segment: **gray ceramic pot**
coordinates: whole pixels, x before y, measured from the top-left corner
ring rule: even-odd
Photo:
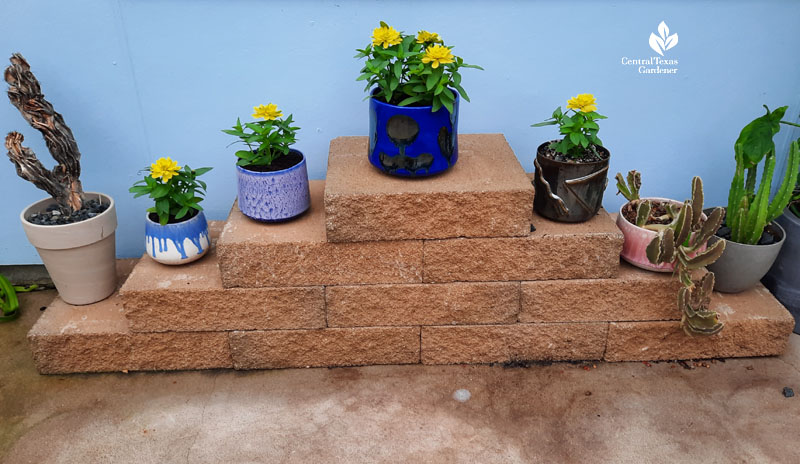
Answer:
[[[775,220],[784,228],[786,235],[785,244],[772,267],[762,281],[783,305],[791,312],[795,319],[795,332],[800,334],[800,219],[787,208],[782,216]]]
[[[721,257],[707,268],[715,274],[715,290],[726,293],[738,293],[754,287],[763,278],[775,261],[783,245],[786,241],[786,233],[778,223],[772,222],[769,226],[774,227],[781,236],[779,241],[770,245],[751,245],[738,243],[727,240],[725,249]],[[725,240],[714,236],[709,241],[709,247],[718,240]]]

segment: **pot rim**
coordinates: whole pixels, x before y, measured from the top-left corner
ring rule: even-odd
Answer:
[[[800,225],[800,217],[794,214],[794,212],[787,206],[788,207],[784,209],[783,214],[788,220],[797,225]]]
[[[780,230],[782,236],[779,240],[771,244],[766,245],[752,244],[745,244],[726,239],[715,235],[711,237],[717,239],[726,241],[726,249],[730,246],[745,248],[752,248],[767,249],[771,247],[777,247],[781,246],[786,239],[787,234],[784,228],[774,220],[767,224],[776,227]]]
[[[63,230],[80,225],[85,225],[94,221],[104,220],[110,214],[114,214],[115,204],[114,199],[109,195],[99,192],[84,192],[85,198],[90,199],[89,195],[97,195],[108,200],[108,208],[104,211],[96,216],[85,220],[68,224],[50,225],[42,225],[29,222],[26,216],[29,211],[39,204],[49,200],[53,204],[57,203],[51,196],[34,202],[26,206],[20,213],[20,220],[25,226],[33,229],[48,230]]]
[[[432,105],[420,106],[403,106],[395,105],[377,100],[373,95],[378,91],[379,87],[374,87],[370,92],[370,101],[377,105],[393,108],[397,108],[406,111],[420,111],[431,112],[432,108]],[[454,106],[460,102],[460,97],[457,91],[449,87],[447,87],[455,96]],[[447,112],[447,107],[441,106],[443,107],[439,110],[443,109]]]
[[[626,219],[623,213],[623,208],[632,202],[628,201],[621,206],[618,213],[618,217],[625,221],[626,223],[635,228],[638,229],[655,234],[657,234],[657,232],[637,226]],[[684,203],[673,199],[662,197],[644,197],[639,200],[655,200],[663,202],[670,202],[677,205],[681,205]],[[707,217],[704,212],[703,215]]]
[[[250,175],[257,176],[262,176],[267,177],[284,174],[299,168],[306,165],[306,158],[304,154],[299,150],[290,147],[290,152],[295,152],[300,154],[302,158],[300,162],[295,165],[285,169],[276,171],[268,171],[264,172],[254,171],[248,170],[237,164],[235,164],[237,171]]]
[[[546,162],[562,166],[586,165],[587,166],[596,165],[609,164],[611,156],[610,150],[603,146],[598,146],[598,148],[604,150],[608,154],[607,158],[598,161],[586,162],[564,162],[545,157],[541,154],[543,146],[562,140],[563,139],[554,139],[543,143],[538,146],[536,155],[537,159],[546,160]]]
[[[145,212],[145,220],[150,226],[162,228],[168,228],[174,226],[184,226],[189,223],[195,220],[201,216],[204,216],[204,211],[199,211],[196,215],[187,220],[176,223],[162,225],[158,222],[151,220],[149,216],[154,213]]]

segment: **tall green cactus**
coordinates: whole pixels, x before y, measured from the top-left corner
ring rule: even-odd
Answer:
[[[709,309],[710,299],[714,284],[714,274],[708,271],[698,282],[693,279],[692,272],[715,262],[723,253],[726,241],[720,240],[704,250],[702,249],[719,228],[723,218],[723,208],[715,208],[708,218],[703,221],[703,193],[702,180],[695,176],[692,181],[692,199],[685,201],[671,223],[659,231],[646,250],[648,259],[654,264],[671,263],[679,280],[683,285],[678,294],[678,307],[682,314],[681,325],[686,333],[692,335],[712,335],[719,332],[724,326],[716,312]]]
[[[757,244],[766,225],[781,215],[790,202],[800,167],[800,148],[797,140],[791,143],[785,174],[779,189],[771,203],[769,199],[776,164],[775,145],[772,137],[779,132],[781,123],[796,126],[796,124],[781,120],[788,107],[784,106],[771,112],[765,104],[766,114],[754,120],[743,128],[734,146],[736,165],[736,169],[729,192],[726,223],[731,230],[731,240],[738,243]],[[756,184],[758,167],[762,160],[761,177],[757,191]]]

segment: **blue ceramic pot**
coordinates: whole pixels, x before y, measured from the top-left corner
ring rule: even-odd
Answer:
[[[149,212],[146,216],[145,234],[146,238],[146,252],[157,262],[170,265],[178,265],[193,262],[205,255],[210,247],[210,240],[206,218],[202,211],[187,221],[163,225],[150,219]]]
[[[458,111],[460,99],[457,92],[453,92],[455,96],[454,109],[452,115],[444,106],[434,113],[431,106],[417,107],[401,107],[382,102],[374,98],[370,98],[370,135],[369,160],[375,167],[388,174],[406,177],[421,177],[434,175],[445,171],[455,164],[458,158],[457,143],[457,129]]]
[[[302,158],[301,162],[287,169],[271,172],[259,172],[247,170],[237,165],[238,189],[238,205],[243,214],[252,219],[265,222],[280,222],[296,217],[308,210],[310,203],[310,195],[307,170],[306,159],[302,153],[296,150],[290,151],[299,154]]]

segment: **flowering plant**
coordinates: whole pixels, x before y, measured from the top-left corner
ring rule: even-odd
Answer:
[[[196,178],[213,169],[209,167],[191,169],[187,164],[182,168],[175,162],[168,157],[159,159],[148,168],[142,170],[149,173],[143,179],[136,182],[129,190],[137,198],[144,195],[149,195],[151,199],[155,200],[155,206],[148,209],[148,213],[154,213],[158,216],[160,225],[165,225],[169,222],[180,222],[185,217],[189,219],[202,209],[199,204],[205,195],[206,183]]]
[[[363,49],[357,49],[356,58],[366,58],[366,62],[357,81],[366,80],[365,92],[376,86],[376,90],[371,96],[399,106],[432,106],[432,111],[438,111],[443,105],[452,114],[455,96],[451,89],[455,89],[465,101],[469,101],[469,97],[461,85],[460,68],[484,69],[479,66],[466,64],[462,58],[452,54],[452,46],[446,46],[438,34],[420,30],[417,35],[407,35],[380,21],[380,27],[374,29],[371,43]]]
[[[567,111],[563,113],[560,106],[555,110],[550,118],[543,122],[531,125],[534,127],[539,127],[551,125],[559,125],[559,132],[564,136],[561,140],[551,143],[550,148],[573,159],[578,159],[589,155],[600,159],[596,147],[602,147],[602,142],[596,135],[599,130],[599,126],[595,121],[599,119],[606,119],[606,117],[597,113],[596,98],[591,94],[580,94],[575,97],[569,99],[567,103]],[[573,115],[568,115],[571,109]]]
[[[235,153],[238,158],[237,165],[242,166],[270,166],[275,159],[289,153],[291,145],[296,142],[296,132],[301,128],[292,126],[293,118],[291,114],[282,120],[282,111],[274,104],[254,106],[253,118],[260,118],[264,120],[243,124],[238,117],[237,122],[230,130],[223,130],[224,133],[238,137],[240,140],[236,141],[247,145],[249,150],[240,150]]]

